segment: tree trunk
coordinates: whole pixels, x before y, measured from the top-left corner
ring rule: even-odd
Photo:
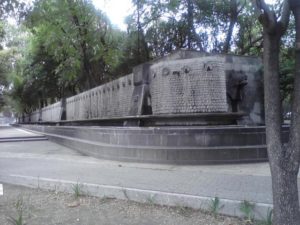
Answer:
[[[266,131],[268,154],[269,155],[272,178],[273,202],[274,206],[274,225],[299,225],[300,223],[299,205],[297,179],[298,170],[298,166],[292,166],[298,160],[290,158],[291,149],[284,147],[282,142],[281,133],[281,105],[279,87],[279,54],[281,34],[279,30],[275,29],[271,31],[265,29],[264,34],[264,68],[265,96],[266,128]]]
[[[235,0],[231,0],[230,3],[230,22],[229,27],[226,38],[224,45],[223,51],[221,52],[226,53],[228,53],[230,49],[230,42],[231,40],[234,27],[237,21],[238,11],[237,7],[238,7],[237,1]]]
[[[270,151],[268,156],[277,161],[274,162],[278,163],[280,156],[280,150],[274,151],[276,149],[280,146],[282,146],[281,135],[281,105],[279,87],[279,58],[280,38],[281,36],[277,34],[270,34],[266,29],[264,32],[264,50],[263,54],[264,74],[264,84],[265,110],[266,116],[265,120],[266,126],[267,146]]]
[[[296,42],[295,47],[296,51],[295,58],[295,65],[296,63],[295,73],[294,86],[293,84],[294,89],[293,96],[292,114],[290,143],[291,145],[294,149],[294,153],[293,157],[298,159],[298,166],[299,168],[300,154],[300,3],[295,2],[293,6],[292,4],[292,10],[295,18],[296,28]]]
[[[187,43],[188,49],[192,49],[193,31],[192,33],[194,24],[193,21],[193,14],[194,9],[193,4],[191,0],[187,0],[187,18],[188,16],[187,20],[188,24]]]
[[[272,168],[272,182],[273,196],[274,212],[273,225],[300,225],[299,203],[298,194],[297,175],[297,171],[286,170],[286,169],[279,166],[275,166],[277,167]]]

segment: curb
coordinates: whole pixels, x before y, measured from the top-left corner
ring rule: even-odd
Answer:
[[[79,184],[82,192],[88,195],[103,198],[107,197],[133,201],[143,203],[177,207],[187,207],[198,210],[210,211],[210,207],[214,198],[201,196],[178,193],[164,192],[160,191],[117,186],[88,183],[81,183],[79,179],[77,182],[68,180],[58,180],[56,179],[16,175],[11,175],[9,176],[0,176],[0,181],[6,183],[29,187],[34,188],[38,188],[60,192],[74,193],[74,185]],[[219,214],[243,218],[244,214],[240,210],[241,201],[226,199],[220,197],[220,207]],[[255,219],[260,220],[266,219],[269,212],[273,207],[273,204],[250,202],[255,204],[255,207],[253,211],[253,215]]]

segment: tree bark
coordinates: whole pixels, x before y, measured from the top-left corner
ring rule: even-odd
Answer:
[[[230,0],[230,22],[224,45],[222,53],[228,53],[230,49],[230,42],[231,40],[234,27],[237,21],[238,13],[238,5],[236,0]]]
[[[281,107],[279,87],[279,50],[281,34],[279,33],[270,33],[265,30],[264,37],[264,71],[265,93],[266,130],[267,144],[272,179],[272,183],[274,214],[273,223],[276,225],[293,225],[300,224],[299,211],[298,189],[297,184],[297,170],[287,165],[292,162],[287,161],[284,153],[287,152],[282,143],[281,134]]]
[[[297,165],[299,168],[300,154],[300,3],[297,3],[297,1],[291,1],[292,10],[295,18],[296,30],[296,42],[295,47],[296,51],[295,58],[295,65],[296,63],[295,74],[294,84],[293,101],[292,109],[293,115],[292,113],[290,144],[291,146],[294,150],[292,157],[298,159],[298,165]]]
[[[192,49],[192,42],[194,38],[193,37],[193,29],[194,25],[193,20],[194,7],[192,2],[191,0],[187,0],[187,15],[188,19],[187,17],[188,27],[188,34],[187,41],[188,41],[187,43],[188,49]]]
[[[253,0],[258,10],[260,22],[263,26],[264,48],[263,58],[264,72],[266,127],[267,146],[272,178],[272,185],[274,212],[273,225],[300,225],[300,216],[297,177],[299,169],[299,163],[300,159],[299,152],[299,132],[300,95],[300,63],[297,68],[296,76],[299,75],[295,82],[295,86],[293,103],[293,119],[290,131],[290,138],[288,144],[283,144],[281,136],[281,112],[282,108],[280,99],[279,74],[279,63],[280,41],[286,30],[290,13],[290,6],[288,0],[284,0],[281,18],[279,22],[274,12],[270,10],[263,0]],[[299,64],[300,62],[300,54],[297,59]],[[296,12],[300,14],[300,10]]]
[[[270,34],[266,29],[264,32],[264,50],[263,54],[264,74],[264,85],[265,83],[264,91],[265,105],[266,119],[265,117],[266,128],[267,144],[268,150],[272,150],[269,153],[269,157],[276,160],[275,163],[279,162],[280,154],[279,156],[280,149],[273,151],[282,145],[281,136],[281,107],[279,87],[279,57],[280,35],[276,34]],[[272,164],[272,161],[269,162]]]
[[[272,178],[273,200],[273,206],[274,204],[273,213],[274,211],[273,224],[276,225],[300,225],[299,206],[298,192],[297,177],[298,172],[289,169],[285,169],[285,165],[280,166],[276,165],[271,169],[272,173]]]

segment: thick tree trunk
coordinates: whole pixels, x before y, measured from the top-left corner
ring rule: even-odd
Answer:
[[[279,77],[278,73],[279,69],[279,53],[281,33],[276,30],[270,31],[264,31],[264,63],[265,101],[266,123],[266,130],[268,154],[270,159],[270,165],[272,177],[273,202],[274,204],[274,225],[300,225],[299,205],[297,179],[298,170],[298,166],[293,166],[293,160],[288,156],[292,149],[287,149],[283,146],[281,136],[281,111],[280,92],[275,90],[279,90]]]
[[[298,194],[297,175],[297,171],[286,170],[280,166],[276,166],[276,167],[272,169],[272,180],[273,196],[274,212],[273,225],[300,225],[299,203]]]
[[[264,75],[266,126],[267,146],[272,177],[273,202],[274,206],[274,216],[273,225],[300,225],[299,197],[298,192],[297,177],[299,169],[300,153],[300,99],[300,8],[300,0],[287,0],[283,1],[281,16],[280,21],[276,16],[275,12],[270,9],[264,0],[251,0],[256,7],[259,19],[264,29]],[[280,41],[287,28],[291,9],[293,10],[296,20],[296,31],[297,35],[296,50],[296,75],[294,87],[293,111],[292,122],[290,130],[290,138],[288,144],[283,144],[281,137],[281,107],[279,81],[279,57]]]
[[[296,52],[295,65],[296,63],[295,74],[294,84],[293,101],[292,109],[293,115],[292,113],[291,129],[290,144],[293,149],[294,149],[292,157],[298,159],[298,165],[297,165],[299,168],[300,154],[300,3],[295,2],[293,6],[292,4],[292,10],[295,18],[296,28],[296,42],[295,46]]]
[[[266,124],[267,146],[269,151],[269,157],[276,160],[275,162],[278,163],[280,156],[280,149],[273,151],[282,145],[281,136],[281,106],[280,97],[279,86],[279,57],[280,39],[280,35],[274,34],[270,34],[266,29],[264,32],[264,51],[263,55],[264,73],[264,89],[265,105],[266,119],[265,117]]]

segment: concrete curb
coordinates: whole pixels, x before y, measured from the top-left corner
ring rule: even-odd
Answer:
[[[187,207],[195,209],[199,209],[209,211],[212,204],[213,198],[209,197],[192,195],[181,193],[175,193],[158,191],[154,190],[138,189],[129,187],[125,187],[109,185],[105,185],[89,183],[84,183],[80,182],[80,178],[78,181],[62,180],[38,177],[15,175],[7,176],[0,176],[0,181],[6,183],[24,186],[34,188],[38,188],[61,192],[74,193],[74,185],[79,185],[82,192],[90,196],[94,196],[102,198],[107,197],[133,201],[143,203],[171,206],[180,207]],[[220,207],[219,214],[244,218],[244,214],[240,210],[241,201],[226,199],[219,197],[220,203]],[[250,202],[256,205],[255,206],[253,212],[254,219],[261,220],[266,219],[269,212],[273,207],[273,205],[264,203]]]

